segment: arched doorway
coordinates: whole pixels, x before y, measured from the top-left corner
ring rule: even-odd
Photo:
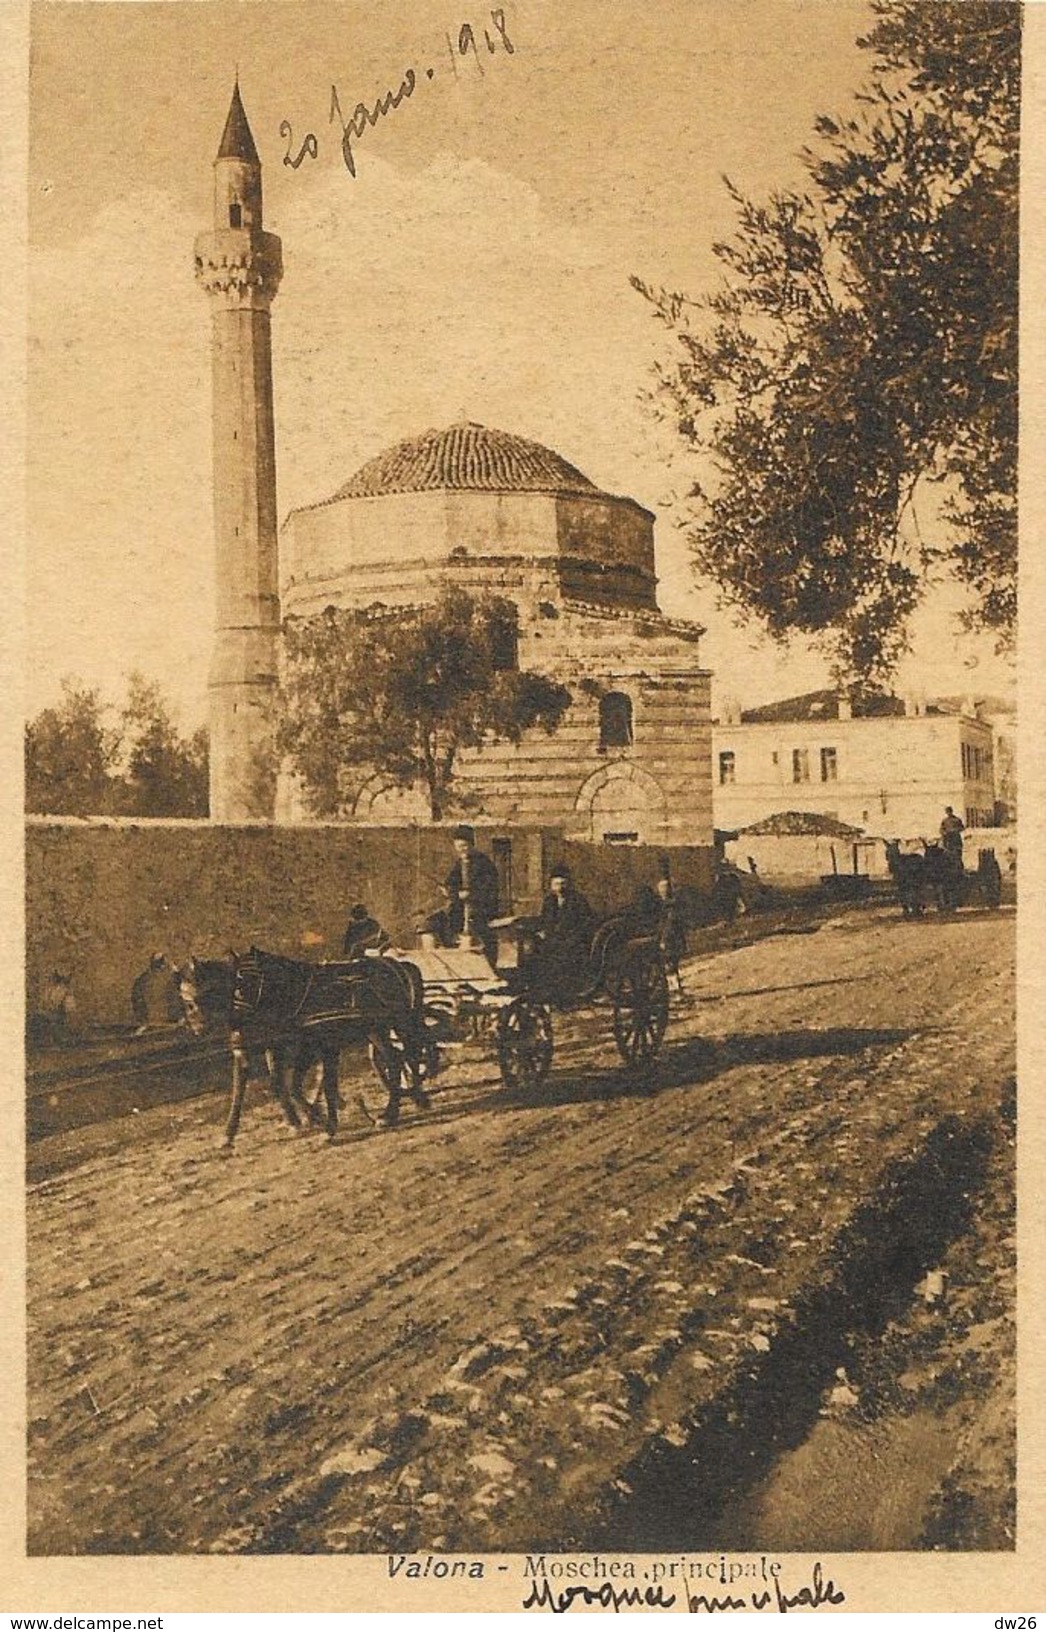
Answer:
[[[587,822],[587,837],[593,842],[624,842],[655,843],[663,841],[667,818],[667,804],[664,792],[654,777],[631,762],[623,761],[601,768],[586,779],[576,796],[575,809]]]

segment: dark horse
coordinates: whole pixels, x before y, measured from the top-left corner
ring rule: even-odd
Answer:
[[[928,880],[925,858],[921,855],[901,852],[899,841],[891,840],[886,843],[886,854],[889,871],[894,881],[905,918],[920,917],[925,909]]]
[[[961,853],[935,842],[925,844],[924,864],[926,880],[936,900],[939,912],[955,911],[964,901],[967,891],[967,882]]]
[[[367,1042],[373,1066],[390,1095],[382,1121],[391,1126],[398,1121],[405,1074],[409,1079],[408,1095],[422,1107],[429,1103],[421,1084],[423,1076],[433,1076],[438,1068],[438,1051],[424,1024],[421,976],[415,965],[400,960],[363,958],[340,963],[311,965],[253,949],[223,962],[192,960],[180,976],[180,990],[190,1024],[197,1030],[217,1020],[228,1026],[233,1060],[233,1078],[224,1145],[231,1149],[239,1126],[247,1084],[267,1072],[272,1090],[290,1127],[319,1120],[317,1111],[304,1097],[304,1080],[312,1066],[321,1065],[328,1138],[337,1131],[339,1054],[343,1047]]]
[[[939,908],[943,912],[953,911],[978,896],[984,905],[993,910],[1000,906],[1002,884],[1001,871],[993,849],[983,849],[979,852],[977,869],[973,872],[966,869],[960,852],[950,850],[937,843],[926,845],[925,861],[928,881],[936,896]]]

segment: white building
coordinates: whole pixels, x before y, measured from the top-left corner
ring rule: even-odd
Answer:
[[[992,725],[978,717],[971,702],[951,711],[938,703],[882,697],[855,704],[827,689],[746,711],[727,710],[713,729],[714,812],[716,829],[737,831],[783,811],[815,812],[885,838],[936,837],[945,808],[950,805],[969,827],[991,826],[995,820],[994,747]]]

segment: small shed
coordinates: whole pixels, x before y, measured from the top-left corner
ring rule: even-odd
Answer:
[[[814,882],[830,875],[880,876],[885,869],[883,841],[833,817],[806,811],[783,811],[740,830],[725,846],[727,859],[743,870],[756,871],[761,876],[772,880]]]

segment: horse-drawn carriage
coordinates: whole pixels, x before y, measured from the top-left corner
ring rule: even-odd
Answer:
[[[928,903],[933,901],[940,912],[951,912],[975,900],[992,910],[1000,906],[1002,887],[1001,871],[993,849],[982,849],[979,853],[977,870],[966,869],[960,852],[939,843],[923,843],[921,852],[902,850],[898,841],[892,840],[886,844],[887,863],[896,887],[904,918],[921,917]]]
[[[584,948],[551,949],[540,937],[536,920],[516,918],[491,927],[511,931],[510,961],[495,972],[479,954],[452,950],[413,954],[423,969],[427,1013],[438,1026],[450,1024],[451,1035],[491,1020],[500,1075],[506,1089],[528,1092],[538,1089],[550,1071],[555,1048],[553,1012],[591,1008],[608,1013],[617,1051],[625,1064],[639,1071],[649,1066],[659,1053],[669,1014],[668,980],[660,938],[641,928],[630,914],[618,914],[602,922]],[[462,959],[477,960],[467,971]],[[433,961],[448,972],[441,976]]]
[[[469,1035],[491,1034],[504,1087],[524,1094],[538,1090],[549,1074],[554,1054],[553,1012],[588,1008],[606,1011],[621,1060],[637,1071],[646,1071],[660,1051],[669,1012],[668,980],[659,936],[645,931],[628,913],[601,922],[586,950],[565,956],[542,941],[535,920],[507,919],[497,926],[511,942],[509,964],[494,969],[478,949],[423,946],[416,951],[372,954],[342,962],[311,964],[257,950],[219,962],[192,961],[181,976],[181,995],[193,1028],[227,1024],[233,1063],[231,1102],[223,1143],[230,1149],[237,1134],[248,1080],[266,1076],[288,1122],[296,1128],[322,1119],[306,1087],[312,1075],[320,1077],[328,1137],[333,1137],[338,1126],[340,1056],[344,1048],[364,1044],[387,1101],[380,1118],[390,1127],[398,1120],[404,1095],[425,1108],[430,1085],[439,1072],[441,1046]]]

